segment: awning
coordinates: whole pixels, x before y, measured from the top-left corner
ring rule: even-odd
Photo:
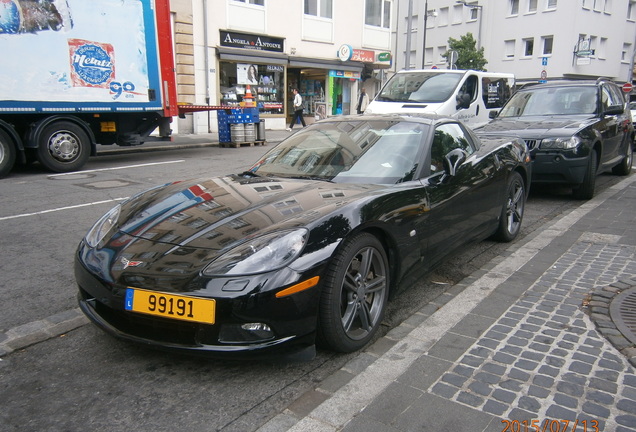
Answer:
[[[364,67],[364,63],[347,61],[343,62],[337,59],[331,60],[311,58],[293,57],[289,57],[289,67],[308,68],[329,69],[356,72],[361,72]]]
[[[277,53],[268,51],[253,49],[236,49],[221,47],[216,47],[220,60],[226,60],[244,62],[261,63],[266,64],[287,65],[289,56],[286,54]]]

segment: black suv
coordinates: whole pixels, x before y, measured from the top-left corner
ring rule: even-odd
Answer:
[[[572,185],[574,197],[580,199],[593,198],[597,174],[611,169],[614,174],[627,175],[631,172],[632,160],[632,143],[634,139],[634,130],[629,109],[620,87],[609,80],[600,79],[595,81],[559,81],[531,86],[521,89],[514,94],[490,123],[475,130],[479,134],[514,134],[525,140],[533,158],[532,183],[558,183]]]

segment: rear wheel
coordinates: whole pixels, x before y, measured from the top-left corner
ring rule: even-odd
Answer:
[[[573,195],[575,199],[585,200],[593,198],[595,189],[595,184],[597,172],[597,164],[596,151],[592,150],[590,155],[590,159],[588,165],[583,181],[580,185],[573,190]]]
[[[525,205],[526,194],[525,185],[520,174],[514,171],[510,176],[505,201],[502,208],[498,229],[494,236],[497,241],[510,242],[517,236],[520,231]]]
[[[0,178],[6,176],[11,170],[15,162],[16,156],[16,149],[14,144],[6,133],[0,130]]]
[[[615,166],[612,170],[613,174],[618,175],[624,176],[629,175],[632,169],[633,156],[633,152],[631,144],[626,145],[626,150],[625,155],[623,159],[619,165]]]
[[[41,131],[38,141],[38,160],[48,169],[55,172],[68,172],[80,169],[88,160],[90,153],[90,144],[89,137],[83,129],[74,123],[66,121],[61,121],[50,124]]]
[[[367,233],[362,233],[351,239],[336,253],[325,276],[325,283],[320,303],[318,334],[319,342],[327,348],[341,352],[352,352],[362,348],[371,340],[377,331],[383,318],[388,297],[389,286],[388,261],[384,248],[377,238]]]

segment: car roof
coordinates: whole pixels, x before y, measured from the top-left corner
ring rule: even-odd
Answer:
[[[595,87],[602,83],[608,83],[615,84],[610,80],[606,80],[601,79],[597,80],[561,80],[553,81],[546,83],[536,84],[529,86],[524,87],[518,90],[519,92],[524,91],[530,91],[534,89],[549,88],[566,87],[570,86],[585,87]]]
[[[389,113],[387,114],[374,114],[354,115],[345,115],[328,118],[320,121],[320,123],[327,122],[373,121],[385,121],[389,120],[396,121],[407,121],[420,123],[429,125],[433,125],[447,121],[458,122],[458,120],[450,116],[427,113]]]

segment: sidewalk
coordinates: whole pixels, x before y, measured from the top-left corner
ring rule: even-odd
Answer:
[[[628,322],[636,313],[636,175],[632,175],[543,229],[538,230],[507,256],[500,257],[444,294],[361,353],[341,369],[295,401],[285,410],[260,428],[258,432],[290,431],[297,432],[404,432],[421,431],[444,432],[484,431],[497,432],[536,431],[598,431],[617,432],[636,431],[636,321]]]

